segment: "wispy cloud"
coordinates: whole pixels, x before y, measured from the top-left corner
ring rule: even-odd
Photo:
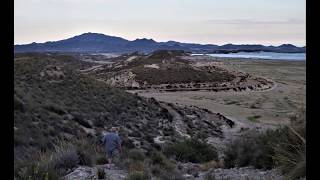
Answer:
[[[253,25],[257,24],[261,25],[276,25],[281,24],[285,25],[294,24],[304,24],[305,22],[305,20],[299,19],[295,19],[277,20],[265,20],[247,19],[211,19],[206,22],[212,24],[217,24],[234,25]]]

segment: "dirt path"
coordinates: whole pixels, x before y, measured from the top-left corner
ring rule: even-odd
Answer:
[[[178,132],[180,136],[190,138],[190,135],[188,135],[186,129],[186,125],[183,121],[181,115],[175,110],[171,107],[163,103],[162,102],[162,107],[166,108],[173,117],[174,126],[176,131]]]

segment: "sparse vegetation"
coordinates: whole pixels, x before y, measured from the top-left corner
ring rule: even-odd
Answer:
[[[227,146],[225,153],[224,165],[228,168],[249,166],[251,165],[257,168],[272,169],[274,164],[272,157],[274,154],[273,145],[279,141],[279,135],[281,135],[281,130],[274,131],[270,130],[265,131],[267,132],[261,134],[256,131],[249,131],[243,136],[239,138],[234,140],[232,143]]]
[[[129,151],[128,156],[130,157],[127,157],[135,161],[144,161],[145,157],[144,153],[142,152],[140,151],[142,150],[137,149],[133,149]]]
[[[73,145],[66,142],[59,141],[55,147],[54,151],[50,151],[39,153],[34,155],[28,159],[20,159],[15,162],[15,177],[19,179],[47,179],[45,178],[51,179],[55,179],[65,174],[70,170],[75,167],[79,164],[79,156],[77,153],[76,149]]]
[[[302,109],[294,116],[291,119],[292,125],[286,128],[285,138],[274,148],[275,152],[273,159],[275,160],[276,164],[289,179],[297,179],[306,176],[306,141],[305,137],[306,133],[305,128],[305,111],[306,110]]]
[[[145,99],[108,86],[89,77],[79,74],[76,69],[85,66],[70,56],[59,55],[49,56],[38,54],[27,54],[25,59],[15,60],[14,64],[15,68],[14,77],[14,122],[15,130],[14,134],[15,164],[15,176],[19,179],[26,177],[31,174],[34,177],[44,176],[40,172],[48,173],[49,178],[55,175],[59,176],[68,171],[64,168],[70,168],[75,165],[84,165],[89,166],[105,163],[105,151],[96,145],[99,138],[98,128],[104,129],[114,126],[129,127],[133,133],[129,135],[133,138],[136,134],[143,142],[143,148],[147,149],[152,147],[154,137],[157,136],[159,122],[170,121],[171,115],[166,111],[159,112],[160,107],[158,101]],[[56,168],[51,166],[52,162],[50,160],[49,166],[33,154],[38,152],[44,152],[47,157],[55,156],[59,157],[54,164],[61,165],[68,162],[67,167]],[[62,152],[56,152],[57,140],[68,141],[73,145],[72,151],[64,156]],[[124,147],[134,148],[127,132],[121,130]],[[65,75],[56,79],[46,74],[46,69],[60,71]],[[132,158],[143,158],[139,153],[131,152]],[[74,141],[79,138],[87,142]],[[141,134],[145,129],[149,129],[145,133]],[[33,166],[27,162],[35,162]],[[140,120],[147,120],[145,124]],[[36,176],[33,171],[39,172]],[[35,166],[37,161],[40,166]]]
[[[170,157],[174,157],[177,161],[188,162],[199,163],[203,162],[207,162],[211,160],[217,160],[218,155],[214,147],[204,142],[202,142],[196,139],[187,139],[183,141],[176,142],[173,144],[168,146],[165,150],[166,155]]]
[[[237,139],[228,146],[225,153],[224,165],[228,168],[239,166],[239,167],[251,165],[257,168],[270,169],[278,166],[289,179],[297,179],[301,177],[305,177],[306,164],[305,121],[304,112],[303,112],[291,118],[291,125],[285,126],[275,130],[268,130],[264,133],[254,132],[253,131],[249,132],[244,136]]]
[[[237,104],[238,106],[239,102],[238,101],[232,100],[230,101],[226,101],[226,105],[230,105]]]
[[[148,174],[142,171],[134,171],[130,173],[127,179],[130,180],[149,180],[150,178]]]
[[[262,117],[259,115],[253,115],[255,116],[251,116],[247,118],[250,122],[258,122],[258,119]]]
[[[215,180],[216,179],[214,173],[215,172],[209,172],[205,175],[204,180]]]
[[[97,172],[98,179],[105,179],[106,175],[105,172],[103,168],[99,168],[98,167]]]
[[[56,57],[41,55],[30,55],[27,59],[19,60],[15,60],[14,89],[15,95],[14,102],[15,106],[14,119],[14,125],[16,129],[14,134],[15,152],[15,157],[27,156],[33,153],[24,153],[26,148],[33,152],[52,150],[54,146],[55,139],[69,139],[73,137],[78,137],[83,135],[87,136],[95,137],[97,128],[107,128],[111,126],[125,126],[134,122],[135,126],[131,126],[135,132],[142,131],[145,127],[152,128],[157,126],[150,124],[158,124],[158,121],[169,119],[171,115],[167,112],[158,112],[159,106],[156,102],[139,97],[114,88],[111,88],[102,83],[80,74],[76,71],[79,66],[78,61],[68,56],[54,56]],[[57,82],[53,82],[47,79],[47,75],[41,76],[40,73],[57,66],[65,74],[65,78]],[[145,134],[152,138],[155,137],[156,130]],[[142,119],[148,119],[148,124],[144,125],[139,121]],[[152,141],[144,143],[147,145]]]
[[[211,72],[210,73],[205,71],[193,69],[190,65],[180,64],[176,64],[178,65],[169,65],[170,68],[167,67],[163,69],[145,68],[142,67],[144,66],[139,66],[132,69],[133,73],[137,75],[136,80],[143,83],[145,81],[150,84],[164,84],[183,83],[187,83],[194,82],[192,83],[213,82],[220,82],[229,81],[233,79],[233,76],[225,72],[221,72],[217,71]]]

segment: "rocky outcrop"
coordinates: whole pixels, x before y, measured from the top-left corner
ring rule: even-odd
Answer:
[[[215,179],[220,180],[226,179],[231,180],[245,180],[249,179],[260,180],[269,180],[271,179],[280,180],[285,178],[280,174],[280,172],[274,169],[272,170],[261,170],[255,169],[251,167],[243,167],[241,168],[221,169],[222,168],[215,169],[210,172],[208,172],[205,174],[206,176],[211,175],[215,177]]]
[[[233,180],[245,180],[249,179],[256,180],[268,180],[272,179],[279,180],[284,179],[284,178],[279,171],[275,169],[269,170],[256,169],[252,167],[248,167],[234,168],[227,169],[219,168],[218,162],[213,165],[216,167],[209,167],[208,169],[204,169],[203,165],[196,164],[192,163],[185,163],[183,164],[179,164],[178,167],[183,175],[185,179],[196,180],[204,180],[209,178],[207,177],[211,177],[212,179],[221,180],[226,180],[224,179]]]
[[[126,71],[126,72],[113,76],[115,77],[110,77],[112,78],[106,80],[106,83],[112,85],[110,86],[119,87],[126,87],[126,86],[134,88],[138,88],[140,87],[139,83],[134,80],[136,79],[134,79],[136,75],[130,71]]]
[[[113,165],[110,169],[106,168],[106,166],[102,165],[99,166],[91,167],[86,166],[82,166],[78,167],[68,174],[62,179],[67,180],[96,180],[100,179],[117,180],[125,180],[128,175],[128,174],[126,171],[118,169]],[[98,172],[98,171],[102,171],[103,172]]]
[[[209,178],[207,177],[211,177],[217,180],[222,180],[226,179],[231,180],[245,180],[249,179],[258,180],[268,180],[272,179],[279,180],[285,179],[278,170],[274,169],[270,170],[262,170],[256,169],[252,167],[230,168],[231,169],[214,168],[214,167],[204,170],[202,165],[191,163],[184,163],[177,166],[184,179],[189,180],[204,180]],[[114,166],[109,169],[107,169],[105,165],[100,165],[94,167],[82,166],[78,167],[64,177],[63,180],[96,180],[100,179],[117,180],[125,180],[128,176],[128,172],[124,170],[121,170]],[[103,173],[99,172],[98,171],[102,171]]]

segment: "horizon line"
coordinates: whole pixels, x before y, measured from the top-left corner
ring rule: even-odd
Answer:
[[[120,36],[116,35],[110,35],[99,32],[86,32],[80,34],[74,35],[64,39],[52,40],[41,42],[37,42],[35,41],[27,43],[22,43],[18,44],[14,43],[14,46],[19,45],[26,45],[35,43],[40,44],[51,42],[55,42],[63,40],[65,40],[78,36],[85,34],[91,33],[94,34],[102,34],[106,36],[109,36],[121,38],[129,41],[133,41],[139,39],[144,39],[153,40],[158,43],[173,41],[175,42],[192,44],[209,45],[216,45],[221,46],[229,44],[236,45],[254,45],[273,46],[280,46],[285,44],[289,44],[293,45],[297,47],[306,47],[306,44],[302,45],[298,45],[290,43],[281,43],[280,45],[270,44],[249,43],[238,43],[227,42],[222,44],[206,43],[189,42],[185,42],[173,40],[159,41],[153,38],[148,38],[144,37],[140,38],[138,37],[132,40],[124,38]]]

